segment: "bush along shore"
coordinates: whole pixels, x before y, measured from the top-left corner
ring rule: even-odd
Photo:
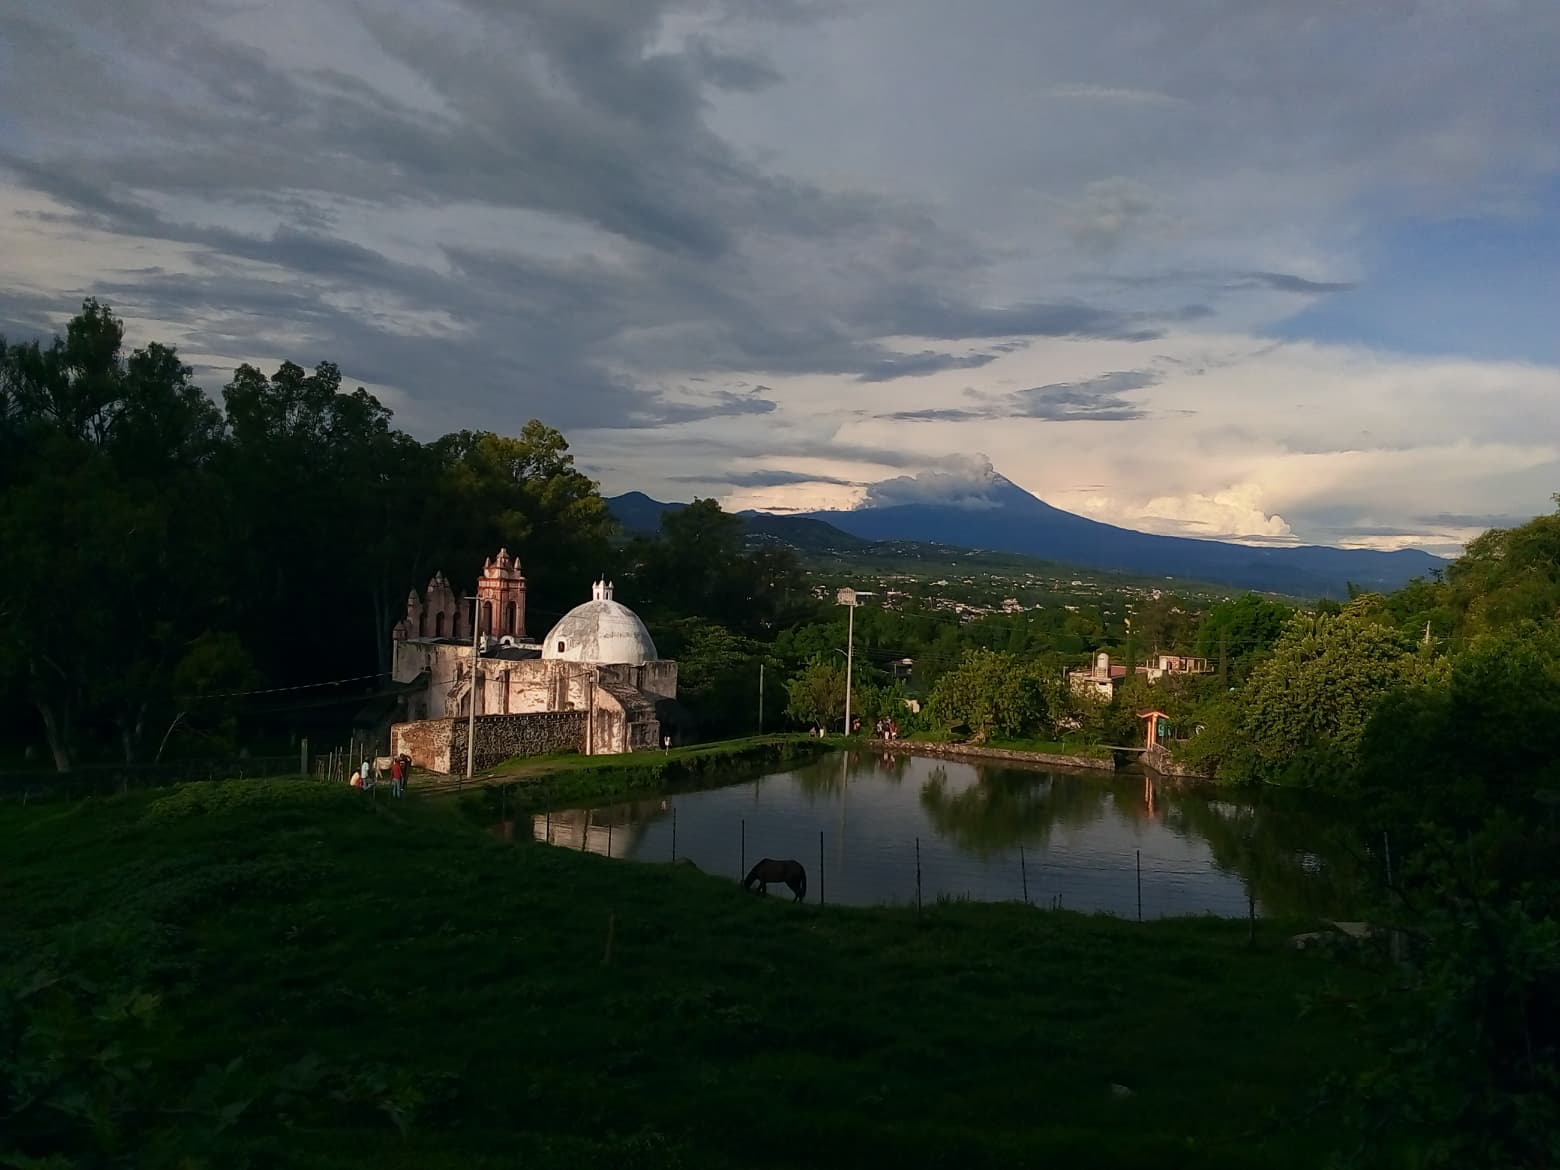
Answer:
[[[1385,982],[1374,966],[1289,947],[1290,925],[1186,919],[1141,924],[1009,905],[954,903],[899,909],[797,906],[679,866],[622,862],[483,834],[444,799],[375,800],[339,785],[283,780],[200,784],[67,804],[0,809],[0,1163],[132,1167],[473,1170],[517,1165],[750,1168],[895,1166],[973,1169],[1027,1165],[1314,1168],[1347,1138],[1316,1094],[1333,1076],[1353,1074],[1381,1050],[1365,1005]],[[580,768],[557,783],[606,785]]]

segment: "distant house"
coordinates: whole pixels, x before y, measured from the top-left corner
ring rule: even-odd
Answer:
[[[1092,667],[1070,671],[1068,675],[1069,684],[1074,692],[1082,694],[1093,694],[1108,701],[1114,697],[1116,686],[1127,677],[1127,666],[1111,664],[1109,652],[1102,651],[1096,654]]]
[[[1162,654],[1157,656],[1151,665],[1137,665],[1132,671],[1126,665],[1112,665],[1108,652],[1100,651],[1095,656],[1093,666],[1067,672],[1070,685],[1075,693],[1096,695],[1106,700],[1113,699],[1117,688],[1131,673],[1143,676],[1150,685],[1167,676],[1178,675],[1198,675],[1212,673],[1213,667],[1207,659],[1186,656]]]
[[[1160,654],[1153,665],[1138,668],[1140,673],[1144,673],[1151,684],[1166,675],[1199,675],[1213,673],[1214,668],[1209,659],[1176,655]]]

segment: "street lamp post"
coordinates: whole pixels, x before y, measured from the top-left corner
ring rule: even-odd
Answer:
[[[853,666],[853,634],[854,610],[859,603],[859,597],[876,595],[868,591],[861,591],[846,587],[837,591],[837,604],[848,607],[847,673],[845,703],[845,716],[844,733],[848,736],[851,731],[851,701]]]

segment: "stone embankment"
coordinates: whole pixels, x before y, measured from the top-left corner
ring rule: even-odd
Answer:
[[[986,745],[934,743],[905,740],[872,739],[866,742],[872,749],[931,756],[1012,761],[1100,771],[1116,771],[1114,756],[1103,758],[990,747]]]
[[[1210,774],[1193,769],[1174,760],[1170,752],[1161,746],[1156,746],[1141,754],[1141,762],[1145,768],[1162,776],[1181,779],[1202,780],[1214,779]]]

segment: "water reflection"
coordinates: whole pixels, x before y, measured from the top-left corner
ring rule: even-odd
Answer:
[[[761,856],[798,858],[807,867],[811,892],[824,885],[828,901],[864,904],[913,900],[916,880],[915,845],[919,838],[923,894],[994,900],[1018,899],[1135,916],[1140,893],[1143,917],[1188,913],[1245,915],[1252,898],[1259,914],[1346,914],[1359,881],[1346,854],[1332,845],[1329,810],[1288,793],[1249,800],[1138,774],[1076,774],[914,757],[839,753],[791,770],[721,788],[660,799],[538,815],[531,824],[534,839],[621,858],[653,860],[688,857],[706,871],[736,876]]]
[[[635,856],[640,838],[655,820],[672,815],[670,799],[660,799],[586,809],[555,811],[531,816],[531,828],[533,840],[558,846],[622,859]]]

